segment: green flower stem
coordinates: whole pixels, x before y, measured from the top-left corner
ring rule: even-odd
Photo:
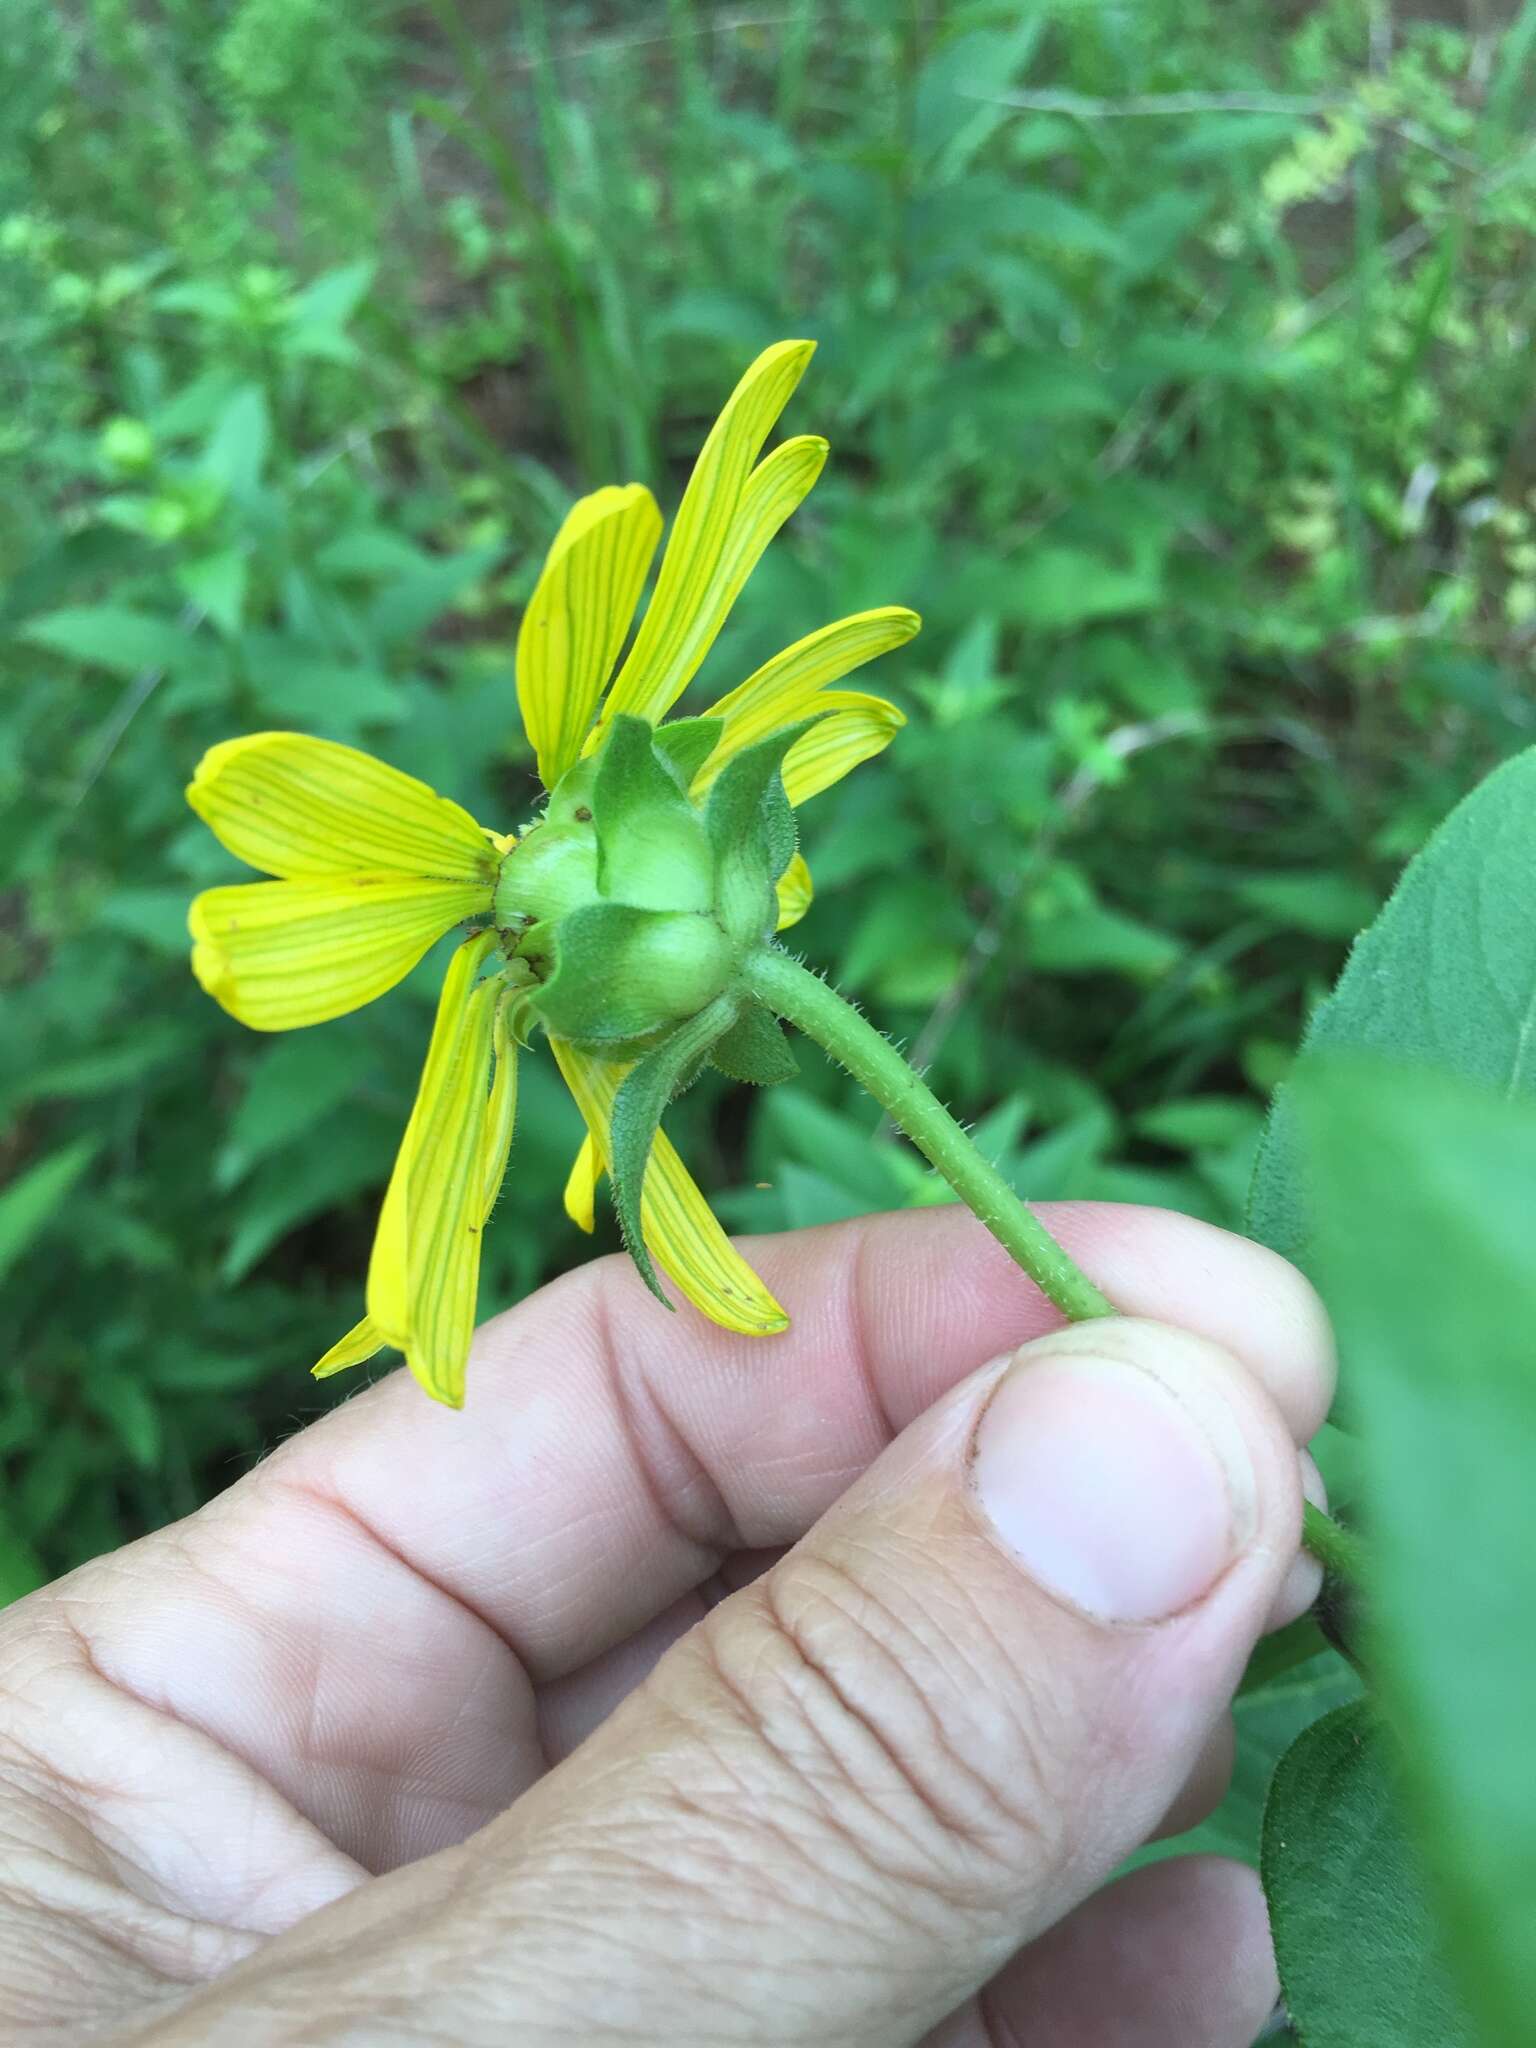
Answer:
[[[1336,1521],[1322,1510],[1307,1501],[1303,1508],[1303,1544],[1322,1564],[1327,1572],[1357,1584],[1364,1569],[1365,1545],[1355,1533]]]
[[[866,1089],[1047,1296],[1072,1321],[1115,1314],[1112,1304],[1071,1260],[997,1170],[983,1158],[965,1132],[893,1045],[824,980],[777,948],[764,948],[749,958],[742,973],[745,986],[758,999],[822,1047]]]
[[[742,971],[745,989],[815,1042],[867,1090],[1048,1297],[1072,1321],[1116,1314],[1113,1305],[1077,1266],[974,1144],[894,1046],[827,982],[775,946],[752,954]],[[1309,1503],[1304,1510],[1303,1543],[1331,1573],[1356,1582],[1364,1550],[1359,1538]]]

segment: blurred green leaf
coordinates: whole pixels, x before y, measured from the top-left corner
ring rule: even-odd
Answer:
[[[351,361],[357,352],[346,341],[344,331],[370,289],[378,266],[370,257],[325,273],[299,292],[289,301],[285,347],[290,353],[315,356],[341,362]]]
[[[1316,1267],[1349,1369],[1372,1554],[1370,1655],[1403,1743],[1403,1767],[1443,1899],[1448,1945],[1492,2040],[1517,2040],[1536,2001],[1536,1862],[1536,1776],[1529,1768],[1530,1729],[1536,1712],[1536,1545],[1532,1541],[1532,1475],[1536,1470],[1536,1274],[1528,1224],[1536,1197],[1536,1105],[1456,1079],[1337,1056],[1315,1061],[1293,1090],[1314,1191]]]
[[[1180,957],[1179,941],[1106,906],[1086,901],[1045,909],[1030,921],[1023,943],[1023,955],[1028,964],[1044,974],[1080,974],[1110,971],[1149,981],[1168,973]]]
[[[143,1469],[152,1469],[160,1452],[162,1436],[160,1413],[146,1390],[134,1380],[105,1372],[97,1372],[87,1381],[87,1394],[92,1406],[113,1430],[130,1458]]]
[[[325,1118],[329,1112],[367,1086],[369,1076],[365,1060],[360,1062],[356,1036],[342,1027],[330,1032],[307,1032],[281,1038],[264,1049],[250,1067],[246,1090],[227,1127],[217,1153],[216,1180],[221,1189],[233,1188],[261,1161]]]
[[[0,1278],[4,1277],[50,1224],[96,1156],[100,1144],[91,1138],[78,1139],[31,1165],[0,1194]]]
[[[1374,892],[1344,876],[1331,874],[1246,875],[1236,883],[1235,892],[1239,900],[1267,914],[1283,927],[1296,928],[1326,938],[1353,939],[1371,919],[1379,904]]]
[[[0,1606],[4,1606],[34,1590],[46,1580],[48,1574],[39,1553],[11,1522],[0,1505]]]
[[[19,630],[20,638],[83,663],[105,668],[118,675],[131,676],[142,670],[171,667],[188,656],[191,639],[186,629],[171,619],[142,613],[120,605],[72,607],[31,620]]]
[[[55,1098],[89,1099],[124,1087],[139,1079],[147,1070],[174,1056],[184,1040],[178,1028],[164,1024],[144,1026],[120,1043],[107,1045],[89,1052],[40,1065],[15,1078],[15,1099],[39,1101]]]
[[[237,388],[221,409],[206,443],[202,459],[202,471],[237,499],[249,499],[259,486],[271,444],[271,424],[266,394],[259,385],[247,384]]]
[[[228,635],[238,634],[243,620],[248,576],[248,560],[239,548],[229,548],[182,563],[177,570],[177,581],[190,600]]]
[[[353,731],[359,726],[397,723],[406,711],[408,699],[400,684],[371,666],[342,660],[316,650],[289,634],[247,631],[240,641],[240,653],[263,718],[310,729]]]
[[[181,958],[190,954],[187,918],[192,892],[178,888],[136,888],[117,890],[101,904],[98,914],[100,925],[113,931],[131,934],[161,954]]]
[[[467,586],[489,571],[502,551],[495,545],[431,560],[425,568],[394,581],[377,595],[368,610],[368,628],[386,647],[421,632],[462,594]]]
[[[373,1188],[382,1188],[397,1149],[408,1105],[403,1104],[399,1122],[358,1109],[338,1109],[323,1123],[323,1144],[306,1148],[295,1160],[269,1158],[241,1187],[236,1210],[236,1223],[220,1265],[221,1278],[230,1285],[244,1278],[268,1251],[302,1223]]]
[[[902,1156],[895,1145],[875,1143],[873,1113],[861,1121],[831,1109],[793,1085],[783,1085],[763,1098],[763,1122],[768,1141],[861,1204],[843,1211],[851,1215],[900,1205],[907,1182],[899,1162]]]
[[[866,1195],[828,1174],[786,1160],[776,1173],[776,1185],[783,1204],[783,1226],[792,1230],[846,1220],[870,1213],[883,1204],[873,1204]]]
[[[1010,608],[1015,616],[1046,632],[1066,632],[1091,621],[1151,610],[1163,600],[1162,577],[1150,566],[1125,568],[1082,550],[1052,545],[1030,551],[1011,584]]]
[[[1250,1098],[1210,1096],[1160,1104],[1140,1112],[1133,1120],[1133,1126],[1139,1133],[1171,1147],[1193,1152],[1245,1143],[1257,1137],[1262,1121],[1261,1114]]]

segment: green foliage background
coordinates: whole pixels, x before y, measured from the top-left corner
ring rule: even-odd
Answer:
[[[183,806],[180,789],[207,743],[274,723],[361,742],[512,828],[533,794],[511,688],[516,617],[572,492],[637,476],[673,504],[700,434],[748,357],[781,334],[822,342],[789,424],[833,439],[830,474],[756,576],[697,692],[727,687],[772,649],[845,610],[911,602],[927,630],[879,674],[914,716],[895,748],[806,816],[819,894],[803,946],[899,1036],[1030,1195],[1151,1199],[1236,1224],[1262,1114],[1312,1004],[1407,856],[1480,772],[1533,737],[1528,667],[1536,620],[1536,426],[1529,361],[1536,292],[1536,12],[1146,0],[1141,5],[792,0],[757,13],[685,0],[558,8],[474,0],[9,0],[0,61],[0,1328],[0,1594],[185,1510],[326,1399],[305,1368],[356,1315],[370,1228],[424,1045],[435,965],[359,1016],[284,1040],[246,1034],[197,991],[184,962],[187,897],[236,871]],[[841,1080],[806,1057],[802,1082],[764,1097],[701,1087],[674,1120],[699,1177],[739,1228],[782,1228],[936,1195],[912,1158],[884,1140]],[[487,1240],[487,1312],[588,1252],[554,1215],[578,1124],[546,1061],[529,1061],[512,1181]]]

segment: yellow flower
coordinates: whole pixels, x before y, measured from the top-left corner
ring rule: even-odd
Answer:
[[[492,924],[500,866],[515,844],[417,780],[348,746],[290,733],[263,733],[215,745],[198,765],[187,799],[228,850],[275,879],[206,891],[191,905],[192,968],[205,989],[244,1024],[279,1031],[333,1019],[388,991],[453,926],[476,926],[449,964],[416,1098],[381,1210],[367,1281],[366,1315],[313,1369],[324,1377],[394,1345],[430,1395],[459,1406],[474,1319],[481,1234],[504,1176],[515,1114],[516,1049],[531,971]],[[651,492],[637,484],[604,488],[576,502],[556,536],[520,628],[516,695],[546,789],[602,745],[616,715],[660,723],[688,687],[764,548],[816,481],[828,449],[818,437],[793,437],[758,459],[815,346],[792,340],[767,349],[748,369],[706,440],[680,506],[647,610],[615,675],[663,524]],[[891,606],[833,622],[777,655],[710,709],[722,729],[688,790],[696,802],[742,749],[815,718],[787,750],[782,776],[792,806],[805,802],[885,747],[905,719],[886,699],[832,686],[918,630],[916,614]],[[729,1242],[669,1141],[658,1134],[644,1179],[640,1219],[647,1248],[685,1296],[720,1326],[750,1335],[782,1331],[788,1318]],[[590,1231],[597,1181],[609,1163],[609,1121],[626,1060],[553,1038],[554,1056],[589,1129],[566,1188],[567,1213]],[[810,905],[811,877],[797,854],[778,885],[780,930]]]

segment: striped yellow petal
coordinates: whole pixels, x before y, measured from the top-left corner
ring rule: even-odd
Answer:
[[[189,907],[193,970],[206,992],[251,1029],[275,1031],[317,1024],[363,1006],[398,983],[438,938],[462,920],[488,911],[493,898],[490,881],[419,880],[388,872],[231,885],[202,892]]]
[[[773,533],[809,490],[825,458],[825,445],[809,437],[786,444],[754,472],[759,451],[803,374],[815,345],[808,341],[787,341],[769,348],[747,369],[704,443],[681,503],[651,599],[634,644],[611,690],[604,717],[626,711],[656,721],[675,703],[702,660],[733,599]]]
[[[778,915],[776,929],[781,931],[798,922],[810,908],[815,893],[811,873],[802,855],[797,852],[777,884]]]
[[[724,719],[725,728],[717,748],[694,782],[693,795],[703,795],[731,755],[814,712],[825,687],[914,636],[922,623],[916,613],[901,607],[884,607],[844,618],[812,633],[775,656],[704,715]]]
[[[484,1130],[484,1174],[481,1215],[482,1224],[489,1219],[504,1180],[514,1132],[517,1103],[517,1043],[509,1028],[510,994],[504,991],[496,1006],[493,1031],[494,1074]]]
[[[465,1368],[473,1331],[489,1152],[491,1073],[500,989],[496,979],[475,980],[497,943],[495,933],[480,934],[459,948],[448,968],[417,1095],[381,1210],[368,1276],[367,1308],[384,1341],[401,1349],[414,1376],[429,1394],[451,1406],[462,1405]]]
[[[384,1347],[385,1340],[370,1317],[365,1316],[348,1333],[329,1349],[312,1369],[312,1376],[320,1379],[327,1378],[369,1359]]]
[[[882,751],[906,722],[905,715],[896,706],[876,696],[853,692],[826,692],[818,702],[832,714],[822,718],[791,747],[784,761],[783,780],[791,805],[801,805],[847,775],[855,767]]]
[[[595,1230],[595,1199],[597,1184],[602,1170],[597,1150],[590,1133],[582,1141],[564,1189],[564,1207],[569,1218],[588,1235]]]
[[[522,621],[517,644],[517,692],[525,730],[536,752],[541,780],[550,789],[576,760],[631,622],[661,529],[661,514],[650,492],[638,484],[607,487],[577,501],[558,533]]]
[[[788,1317],[733,1247],[666,1136],[659,1133],[653,1146],[642,1193],[642,1231],[654,1257],[687,1298],[717,1325],[745,1335],[771,1335],[788,1327]],[[615,1095],[627,1068],[558,1040],[550,1039],[561,1071],[586,1121],[601,1163],[607,1169],[607,1134]]]
[[[465,882],[494,876],[497,857],[485,833],[467,812],[420,781],[350,746],[287,732],[266,732],[217,744],[204,755],[186,792],[188,802],[232,854],[271,875],[294,878],[373,872]]]

